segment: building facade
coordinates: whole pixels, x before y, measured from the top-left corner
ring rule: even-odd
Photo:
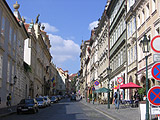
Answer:
[[[19,5],[17,4],[14,5],[15,10],[14,15],[5,0],[1,0],[0,3],[0,57],[0,77],[0,94],[1,102],[0,107],[5,107],[6,105],[6,98],[9,93],[11,93],[12,97],[12,105],[18,104],[16,103],[19,102],[20,98],[27,96],[26,94],[28,86],[28,82],[29,81],[25,80],[24,70],[23,64],[24,48],[24,40],[29,37],[28,36],[27,31],[26,31],[22,20],[18,11]],[[18,16],[15,16],[17,12]]]

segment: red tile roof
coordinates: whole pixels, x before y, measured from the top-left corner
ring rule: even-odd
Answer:
[[[28,31],[29,26],[30,25],[25,23],[24,25],[26,30]]]

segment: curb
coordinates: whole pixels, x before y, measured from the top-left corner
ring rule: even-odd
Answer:
[[[104,114],[113,120],[121,120],[113,116],[108,113],[101,110],[95,107],[90,106],[80,101],[81,103],[93,109],[95,109],[95,110],[100,112]]]
[[[8,116],[16,113],[16,111],[12,111],[14,112],[11,112],[3,114],[0,115],[0,118]]]

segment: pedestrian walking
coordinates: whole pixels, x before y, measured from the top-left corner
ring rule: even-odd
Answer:
[[[93,100],[93,105],[94,103],[95,97],[94,99],[94,96],[92,102]]]
[[[114,95],[114,97],[115,109],[117,108],[117,102],[118,104],[117,99],[117,95],[118,97],[117,92],[115,92]]]
[[[11,97],[11,93],[9,93],[8,97],[7,95],[7,100],[6,105],[7,103],[8,110],[12,111],[11,106],[11,102],[12,98]]]

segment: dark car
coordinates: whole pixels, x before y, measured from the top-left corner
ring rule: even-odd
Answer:
[[[17,108],[17,114],[19,114],[23,112],[30,112],[34,113],[38,112],[38,104],[36,100],[34,99],[22,99],[18,105]]]
[[[57,103],[58,102],[58,98],[55,96],[53,96],[50,98],[52,104],[53,103]]]
[[[71,100],[75,100],[76,102],[76,95],[74,94],[71,95]]]

